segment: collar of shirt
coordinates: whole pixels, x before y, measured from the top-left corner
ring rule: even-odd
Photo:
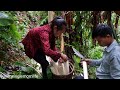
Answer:
[[[117,41],[115,39],[108,48],[107,46],[105,49],[106,52],[110,52],[114,47],[118,45]]]

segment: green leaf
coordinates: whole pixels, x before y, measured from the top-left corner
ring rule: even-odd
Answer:
[[[40,25],[42,25],[48,20],[48,16],[46,16],[40,23]]]
[[[13,24],[13,20],[4,18],[0,18],[0,26],[8,26],[12,24]]]
[[[14,21],[6,14],[0,12],[0,26],[8,26],[12,24],[13,24]]]
[[[74,58],[77,63],[80,63],[80,58],[74,55]]]
[[[17,61],[14,63],[14,65],[23,66],[25,65],[21,62]]]
[[[7,71],[0,66],[0,72],[5,72]]]

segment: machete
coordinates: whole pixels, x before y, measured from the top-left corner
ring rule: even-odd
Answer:
[[[87,65],[86,61],[82,61],[83,65],[83,69],[84,79],[88,79],[88,74]],[[74,52],[74,54],[75,54],[82,59],[86,59],[85,58],[81,53],[80,55],[80,52],[76,50],[76,49],[72,47],[72,48]]]

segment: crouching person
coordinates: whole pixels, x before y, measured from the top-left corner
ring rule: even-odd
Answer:
[[[68,57],[65,54],[58,52],[57,48],[55,46],[55,41],[59,36],[60,38],[61,34],[65,32],[66,28],[66,24],[65,20],[61,17],[55,17],[50,23],[39,27],[36,27],[30,30],[26,36],[22,41],[22,42],[24,46],[26,55],[30,58],[32,59],[32,58],[40,64],[42,68],[42,71],[43,79],[48,79],[47,74],[47,68],[49,64],[47,60],[46,59],[46,55],[51,57],[56,63],[59,58],[62,58],[63,61],[67,61]]]

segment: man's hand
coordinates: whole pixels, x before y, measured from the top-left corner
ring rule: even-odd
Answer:
[[[80,63],[82,64],[82,61],[87,61],[85,62],[89,65],[91,63],[91,59],[82,59]]]

